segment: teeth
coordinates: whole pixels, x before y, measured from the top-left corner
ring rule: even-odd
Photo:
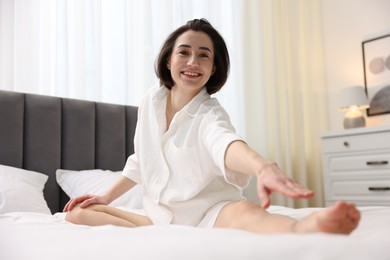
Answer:
[[[183,74],[191,76],[198,76],[199,74],[198,73],[188,72],[184,72]]]

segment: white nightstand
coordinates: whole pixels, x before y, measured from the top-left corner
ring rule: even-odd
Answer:
[[[325,202],[327,206],[331,205],[338,200],[342,200],[354,202],[358,206],[381,205],[386,205],[390,206],[390,126],[382,126],[380,127],[370,127],[350,129],[334,132],[327,133],[322,136]]]

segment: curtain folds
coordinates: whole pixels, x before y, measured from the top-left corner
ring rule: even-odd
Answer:
[[[239,43],[240,33],[237,28],[239,19],[237,1],[231,0],[162,0],[4,0],[0,0],[0,88],[8,90],[124,104],[138,105],[148,88],[158,82],[154,70],[155,60],[163,42],[169,33],[189,20],[196,18],[206,18],[217,28],[227,41],[233,64],[228,83],[218,95],[221,101],[225,105],[240,133],[244,132],[241,86],[240,81],[241,68],[236,65],[241,47]]]
[[[270,157],[274,159],[287,174],[302,184],[314,190],[317,195],[310,201],[302,200],[294,201],[281,196],[274,196],[273,201],[279,204],[295,207],[318,206],[323,206],[322,183],[322,166],[320,140],[320,136],[327,128],[326,88],[322,39],[321,8],[321,2],[317,0],[285,1],[280,0],[262,0],[262,18],[264,71],[263,85],[266,98],[268,151]]]

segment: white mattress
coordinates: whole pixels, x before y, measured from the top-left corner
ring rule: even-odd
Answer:
[[[350,236],[340,235],[333,235],[317,233],[313,234],[293,234],[259,235],[238,230],[197,228],[181,226],[153,226],[137,228],[127,228],[111,226],[92,227],[72,225],[63,220],[63,213],[58,213],[52,216],[35,213],[14,213],[0,214],[0,260],[7,260],[55,260],[83,259],[106,260],[137,259],[135,260],[152,259],[214,260],[219,259],[227,260],[266,259],[278,260],[295,259],[301,260],[330,259],[357,260],[361,259],[390,260],[390,207],[362,207],[362,221],[358,228]],[[310,208],[296,209],[274,206],[269,211],[289,215],[296,218],[300,218],[317,209]]]

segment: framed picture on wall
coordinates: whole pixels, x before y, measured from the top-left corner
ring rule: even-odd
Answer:
[[[370,107],[367,111],[367,115],[370,116],[385,114],[390,112],[390,34],[389,34],[367,40],[362,42],[364,73],[365,88],[369,101]]]

